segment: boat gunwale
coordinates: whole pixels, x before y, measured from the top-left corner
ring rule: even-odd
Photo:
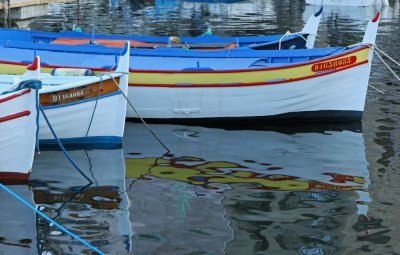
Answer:
[[[239,72],[243,73],[250,72],[256,72],[263,71],[278,70],[294,68],[316,63],[323,62],[350,54],[369,48],[369,45],[360,45],[354,49],[348,50],[339,54],[332,55],[326,56],[313,60],[297,63],[279,66],[272,67],[254,68],[241,69],[221,70],[167,70],[150,70],[130,69],[130,72],[135,73],[167,73],[171,74],[180,73],[178,74],[185,73],[197,73],[201,74],[203,73],[207,74],[211,73],[235,73]],[[98,71],[93,69],[91,70]],[[287,56],[288,58],[291,56]],[[98,69],[101,70],[103,69]]]
[[[314,60],[291,64],[273,67],[253,68],[241,69],[215,70],[209,71],[211,70],[156,70],[134,69],[129,69],[129,73],[152,73],[183,74],[188,74],[192,73],[201,74],[226,73],[233,73],[242,72],[240,73],[253,72],[288,69],[326,61],[343,56],[357,52],[369,48],[369,46],[364,44],[359,45],[361,46],[356,46],[356,48],[337,54],[326,56]],[[108,71],[111,70],[107,68],[89,67],[67,66],[56,65],[42,64],[43,68],[81,68],[87,68],[93,71]],[[6,64],[13,65],[26,66],[31,63],[26,63],[16,62],[5,60],[0,60],[0,64]],[[59,52],[52,50],[42,50],[40,51]],[[91,55],[97,55],[99,54],[91,53]]]
[[[66,83],[47,85],[49,83],[44,83],[41,89],[40,90],[40,94],[55,92],[68,89],[79,87],[83,87],[94,84],[95,83],[101,83],[109,80],[113,80],[122,76],[124,74],[122,73],[116,73],[112,72],[114,73],[105,73],[100,75],[92,76],[74,76],[77,77],[82,77],[82,80],[74,81]],[[49,76],[50,77],[44,77],[41,79],[45,80],[47,79],[50,81],[53,76]],[[59,77],[61,80],[63,76],[54,76],[55,77]],[[116,84],[118,87],[120,86]]]
[[[71,102],[60,104],[51,105],[47,106],[43,106],[44,111],[45,110],[50,109],[54,109],[66,107],[79,104],[85,103],[97,100],[102,100],[102,99],[118,95],[121,95],[122,93],[121,91],[117,90],[117,91],[102,95],[89,98],[87,98]],[[44,94],[46,93],[48,92],[44,92]]]

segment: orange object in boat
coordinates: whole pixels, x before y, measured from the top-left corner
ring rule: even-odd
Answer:
[[[183,48],[187,46],[191,49],[204,50],[214,50],[235,48],[238,46],[234,43],[222,44],[203,44],[199,43],[199,44],[188,45],[182,44],[172,44],[171,48],[174,47]],[[85,38],[57,38],[51,42],[51,44],[68,45],[75,45],[90,44],[92,39]],[[118,48],[123,48],[126,40],[102,39],[96,39],[95,42],[97,44],[109,47]],[[167,47],[167,44],[157,43],[152,43],[144,42],[133,40],[129,40],[130,44],[132,48],[148,48]]]

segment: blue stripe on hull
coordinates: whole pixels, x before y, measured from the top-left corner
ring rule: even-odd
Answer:
[[[63,145],[65,144],[72,145],[97,145],[101,144],[118,145],[122,143],[122,137],[114,136],[91,136],[89,137],[65,138],[61,138],[60,140]],[[57,144],[56,140],[54,139],[40,139],[39,141],[40,145],[53,145]]]

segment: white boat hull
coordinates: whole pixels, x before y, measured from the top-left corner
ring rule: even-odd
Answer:
[[[50,125],[59,139],[64,143],[88,143],[90,144],[110,142],[121,143],[124,130],[126,114],[126,101],[125,97],[128,91],[128,80],[130,48],[129,43],[126,43],[118,63],[115,73],[103,74],[97,77],[88,78],[82,81],[75,82],[64,84],[62,81],[67,78],[61,78],[61,84],[56,82],[59,86],[46,86],[46,77],[43,78],[45,86],[40,91],[40,102],[48,119],[50,124],[46,122],[43,114],[41,114],[39,135],[41,143],[48,143],[55,144],[56,140],[51,130]],[[56,79],[55,77],[48,77],[50,81]]]
[[[377,4],[382,4],[381,0],[306,0],[306,4],[313,5],[324,5],[343,6],[369,6]]]
[[[329,117],[329,113],[342,118],[361,118],[364,108],[369,76],[371,65],[370,61],[364,64],[322,76],[289,82],[265,85],[246,86],[194,87],[161,87],[129,86],[129,97],[141,117],[149,119],[181,119],[246,118],[275,117],[291,115],[300,117],[310,115],[315,119],[319,117],[324,118]],[[138,118],[132,108],[128,106],[127,111],[127,118]]]
[[[104,142],[121,142],[124,130],[126,101],[122,94],[118,93],[107,97],[99,98],[96,106],[96,100],[69,105],[62,105],[58,107],[50,108],[45,108],[45,113],[58,138],[67,143],[76,143],[87,142],[91,143]],[[39,135],[41,143],[55,143],[54,137],[42,114],[41,113]]]
[[[3,118],[0,122],[0,179],[20,180],[27,179],[31,170],[33,161],[36,138],[36,95],[34,90],[24,89],[25,90],[10,93],[2,96],[0,96],[0,119]],[[10,98],[17,95],[20,95],[11,99]],[[5,101],[1,102],[3,98]]]

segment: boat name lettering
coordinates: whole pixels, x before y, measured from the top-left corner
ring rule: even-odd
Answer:
[[[82,89],[81,91],[77,91],[63,94],[58,94],[52,95],[52,100],[53,102],[57,102],[66,100],[71,99],[78,97],[84,96],[84,92]]]
[[[355,56],[351,56],[349,57],[343,58],[334,60],[332,61],[315,64],[312,67],[312,71],[315,72],[319,72],[329,70],[346,66],[356,63],[357,59],[357,57]]]

